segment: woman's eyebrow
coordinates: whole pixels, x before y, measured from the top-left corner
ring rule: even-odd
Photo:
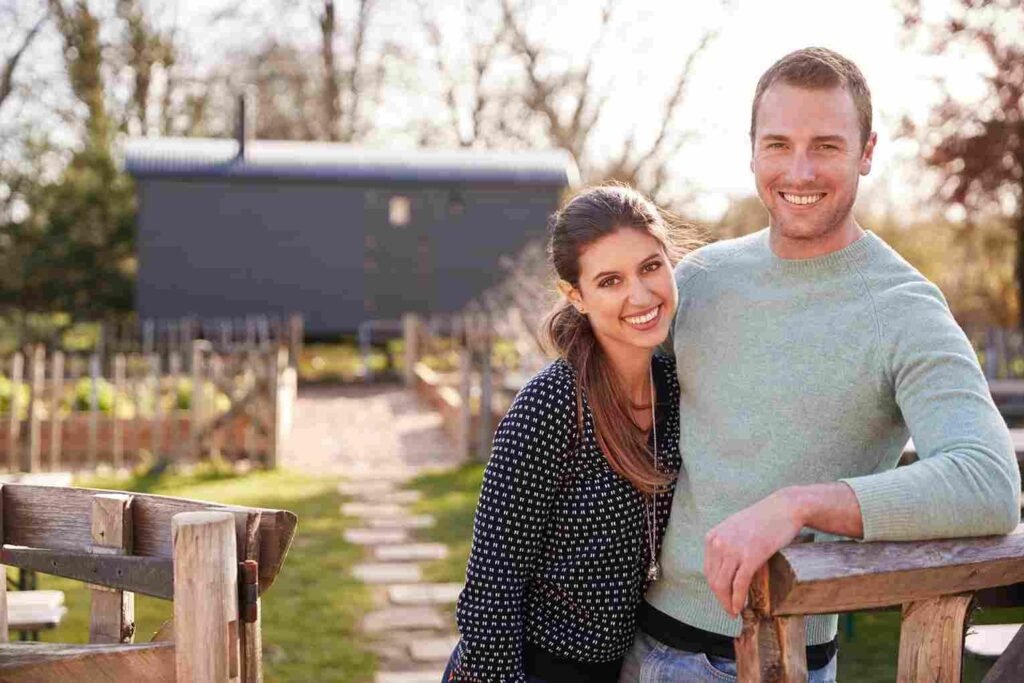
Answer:
[[[617,275],[619,271],[603,271],[593,276],[592,281],[595,281],[604,277],[611,275]],[[642,265],[656,258],[660,257],[659,253],[655,252],[642,260],[640,263]]]

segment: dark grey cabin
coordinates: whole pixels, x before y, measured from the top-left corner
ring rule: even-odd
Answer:
[[[455,312],[501,276],[500,257],[517,253],[528,240],[545,235],[547,219],[577,175],[571,156],[561,152],[408,151],[388,152],[334,144],[246,140],[241,154],[235,139],[165,139],[130,140],[125,154],[125,170],[135,179],[139,203],[137,309],[142,318],[209,318],[302,313],[307,334],[349,333],[369,320],[397,320],[405,312]]]

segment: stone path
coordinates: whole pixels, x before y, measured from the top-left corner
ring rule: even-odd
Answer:
[[[343,475],[339,490],[346,500],[338,511],[356,522],[344,533],[347,542],[365,547],[364,561],[352,569],[354,576],[372,587],[377,609],[363,616],[360,627],[378,656],[378,673],[374,683],[438,683],[448,658],[457,641],[452,609],[462,585],[456,584],[431,584],[422,580],[422,564],[448,556],[447,546],[423,540],[435,521],[432,517],[413,513],[410,507],[420,500],[420,493],[407,488],[408,481],[424,471],[451,468],[459,464],[453,447],[442,430],[439,417],[411,393],[399,387],[300,388],[292,433],[282,454],[286,465],[306,470]]]

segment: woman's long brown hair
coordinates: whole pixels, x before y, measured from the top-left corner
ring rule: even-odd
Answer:
[[[581,438],[583,431],[583,400],[584,394],[592,412],[597,442],[612,469],[642,492],[651,493],[662,489],[674,479],[674,475],[656,469],[645,435],[632,416],[629,398],[599,344],[587,316],[579,312],[571,303],[564,301],[549,314],[543,328],[548,346],[573,367],[577,375],[577,405]],[[701,242],[695,228],[674,220],[671,231],[665,216],[651,201],[635,190],[625,186],[613,185],[588,188],[573,196],[550,220],[549,257],[559,278],[579,288],[580,256],[584,248],[603,237],[621,229],[634,229],[653,236],[664,247],[670,263],[674,265],[683,252]]]

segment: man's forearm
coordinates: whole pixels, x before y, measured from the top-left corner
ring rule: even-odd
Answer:
[[[793,506],[802,526],[831,534],[854,538],[863,538],[863,523],[861,509],[857,498],[852,489],[843,482],[788,487],[776,493]]]

